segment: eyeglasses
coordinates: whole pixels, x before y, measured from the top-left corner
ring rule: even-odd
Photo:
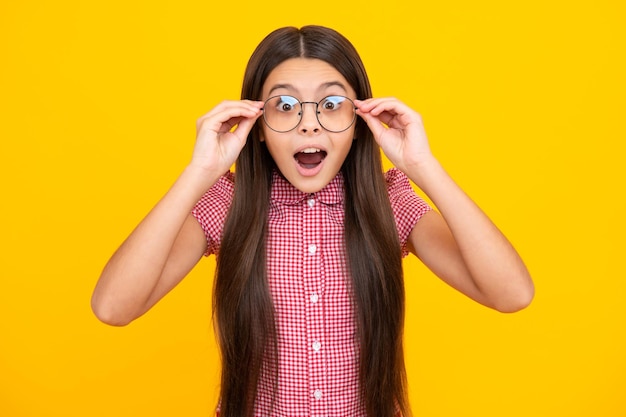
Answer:
[[[337,133],[345,131],[352,126],[356,119],[356,108],[352,100],[344,96],[334,95],[328,96],[317,102],[300,102],[297,98],[287,95],[272,96],[264,102],[263,115],[266,124],[270,129],[280,133],[288,132],[296,128],[302,120],[303,108],[304,104],[314,104],[316,112],[317,119],[321,127],[330,132]]]

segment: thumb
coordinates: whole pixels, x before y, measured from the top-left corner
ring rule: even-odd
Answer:
[[[254,125],[258,119],[258,116],[254,118],[245,118],[239,121],[235,129],[231,132],[240,138],[240,139],[245,141],[248,135],[252,129]]]
[[[364,120],[372,132],[375,140],[380,144],[379,139],[383,134],[383,133],[387,128],[383,124],[377,117],[372,115],[369,113],[364,113],[358,112],[359,116]]]

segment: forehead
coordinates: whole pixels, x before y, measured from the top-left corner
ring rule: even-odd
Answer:
[[[263,93],[266,98],[273,91],[294,93],[301,95],[314,95],[321,94],[331,89],[336,93],[342,93],[352,97],[355,95],[354,91],[342,74],[327,62],[318,59],[302,58],[294,58],[284,61],[272,70],[265,81],[263,88]]]

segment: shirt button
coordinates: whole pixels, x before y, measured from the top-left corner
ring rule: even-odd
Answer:
[[[310,300],[312,303],[316,303],[319,299],[319,296],[315,293],[310,296]]]
[[[312,346],[315,352],[319,352],[321,348],[321,343],[318,341],[314,341],[316,342],[313,342]]]
[[[322,391],[320,390],[316,390],[313,395],[314,395],[314,397],[318,400],[322,398]]]
[[[310,244],[308,248],[308,252],[311,254],[315,254],[317,249],[317,246],[314,244]]]
[[[307,203],[309,207],[313,207],[315,204],[315,200],[312,198],[308,200]]]

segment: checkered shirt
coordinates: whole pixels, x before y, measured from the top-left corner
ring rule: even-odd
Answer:
[[[328,417],[365,416],[364,404],[359,391],[359,349],[354,307],[350,292],[343,233],[344,216],[343,193],[343,178],[340,173],[323,189],[313,194],[306,194],[298,190],[279,174],[274,172],[269,213],[268,252],[268,279],[275,309],[280,360],[277,391],[272,405],[272,376],[261,374],[255,406],[255,416],[321,416]],[[204,230],[208,244],[206,255],[218,254],[225,219],[234,191],[234,173],[227,173],[201,199],[192,212]],[[407,239],[415,224],[430,208],[412,189],[407,177],[394,167],[385,174],[390,199],[404,256],[408,254]]]

